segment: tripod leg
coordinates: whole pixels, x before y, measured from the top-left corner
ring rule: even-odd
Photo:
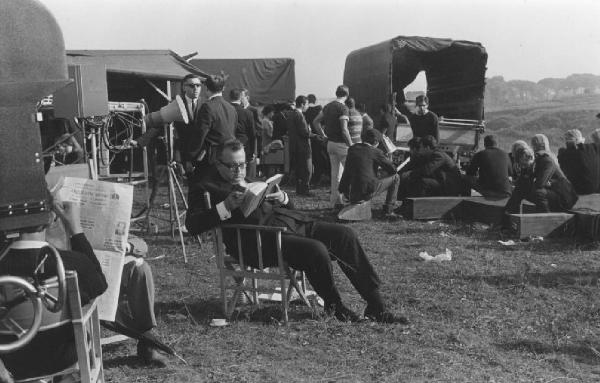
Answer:
[[[182,248],[184,259],[184,263],[187,263],[187,257],[185,244],[182,230],[178,207],[177,200],[174,187],[173,182],[174,173],[172,173],[172,169],[169,167],[170,170],[168,174],[169,178],[169,182],[170,198],[175,211],[175,215],[178,229],[180,242],[182,246]],[[173,222],[171,219],[171,225],[173,229]],[[172,215],[171,218],[172,220]]]
[[[170,174],[173,178],[177,187],[179,194],[184,204],[184,206],[186,210],[187,211],[189,207],[182,188],[180,183],[176,176],[174,169],[170,166],[169,169]],[[200,237],[200,235],[195,235],[196,240],[197,240],[199,245],[201,246],[202,245],[202,241]]]

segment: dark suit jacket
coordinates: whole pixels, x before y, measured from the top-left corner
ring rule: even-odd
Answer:
[[[235,135],[244,145],[247,158],[251,158],[254,153],[255,147],[255,140],[256,134],[254,121],[254,117],[251,111],[245,109],[241,104],[237,104],[231,103],[237,113],[237,125]]]
[[[174,122],[173,124],[177,138],[176,138],[174,146],[175,152],[175,159],[179,162],[191,162],[193,158],[189,158],[189,152],[188,148],[191,138],[190,133],[194,124],[198,109],[200,108],[200,100],[196,100],[196,107],[192,111],[184,95],[182,97],[188,116],[189,121],[187,124],[183,122]]]
[[[186,218],[186,227],[191,234],[198,234],[213,229],[222,223],[216,205],[224,201],[233,189],[233,185],[222,178],[215,167],[210,167],[195,183],[191,185],[188,197],[189,201],[189,208]],[[287,205],[265,201],[256,210],[246,218],[238,208],[232,211],[232,217],[223,223],[259,224],[268,226],[285,227],[288,231],[288,235],[296,235],[305,236],[309,225],[313,220],[302,213],[293,210],[293,204],[290,200]],[[255,233],[250,231],[243,231],[242,236],[242,244],[245,262],[253,266],[258,266]],[[276,255],[273,234],[261,234],[266,263],[273,265],[276,260]],[[223,239],[229,254],[237,257],[237,243],[234,232],[229,230],[223,230]],[[206,191],[210,196],[210,207],[209,209],[204,197]]]
[[[304,115],[298,110],[284,111],[286,126],[289,139],[289,152],[295,156],[299,156],[303,158],[307,158],[311,157],[310,132],[310,128],[306,122]]]
[[[411,160],[407,166],[410,171],[410,179],[428,178],[432,178],[438,181],[443,188],[443,195],[450,196],[459,196],[463,190],[463,183],[460,171],[454,161],[443,151],[436,149],[429,154],[421,158],[417,158],[414,162]]]
[[[305,118],[308,125],[312,128],[312,123],[313,121],[316,117],[322,110],[322,106],[320,105],[315,105],[307,108],[307,109],[304,113]],[[316,134],[319,132],[312,132]]]
[[[356,202],[370,199],[375,191],[378,180],[376,173],[380,167],[390,175],[396,173],[395,167],[391,161],[387,159],[384,153],[379,149],[368,145],[364,143],[357,143],[349,147],[343,174],[339,186],[339,191],[344,194],[350,197],[351,202]]]
[[[209,149],[209,147],[221,144],[227,140],[235,138],[235,131],[237,123],[237,114],[234,107],[220,96],[217,96],[207,101],[198,109],[189,133],[189,144],[186,151],[186,156],[194,161],[199,161],[199,156],[203,150]]]
[[[565,175],[573,185],[578,194],[589,194],[598,192],[600,187],[600,155],[595,144],[580,144],[574,147],[561,148],[558,152],[558,162]]]

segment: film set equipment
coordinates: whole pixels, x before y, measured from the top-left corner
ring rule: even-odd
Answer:
[[[63,37],[57,22],[44,6],[33,0],[24,0],[18,2],[4,1],[0,3],[0,97],[0,180],[2,186],[0,190],[0,260],[4,259],[11,248],[22,246],[33,247],[17,239],[23,231],[42,226],[49,222],[51,210],[44,174],[40,134],[36,119],[36,104],[44,97],[69,83]],[[41,324],[43,311],[58,312],[63,308],[66,294],[65,273],[56,249],[45,243],[40,243],[36,250],[47,252],[25,280],[22,276],[6,275],[0,276],[0,331],[11,333],[16,337],[16,341],[0,345],[0,353],[9,353],[27,344],[36,334]],[[57,277],[49,280],[41,280],[38,275],[49,256],[56,258]],[[28,322],[15,319],[16,312],[23,309],[28,310]],[[25,306],[28,302],[32,305],[29,311]],[[52,292],[49,285],[54,285]]]

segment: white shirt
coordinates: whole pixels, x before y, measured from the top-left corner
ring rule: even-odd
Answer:
[[[209,101],[210,100],[216,97],[221,96],[222,96],[222,92],[218,92],[218,93],[213,94],[209,97]]]

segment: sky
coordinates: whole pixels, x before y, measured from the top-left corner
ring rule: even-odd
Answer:
[[[573,73],[600,73],[600,0],[424,0],[362,0],[175,0],[41,0],[53,13],[62,29],[67,49],[170,49],[181,55],[198,52],[197,58],[242,58],[289,57],[295,59],[297,94],[315,93],[319,97],[332,98],[336,86],[342,82],[345,58],[351,51],[401,35],[439,37],[481,42],[489,54],[487,77],[502,75],[507,80],[518,79],[536,81],[548,77],[564,77]],[[425,76],[420,76],[407,90],[426,90]]]

